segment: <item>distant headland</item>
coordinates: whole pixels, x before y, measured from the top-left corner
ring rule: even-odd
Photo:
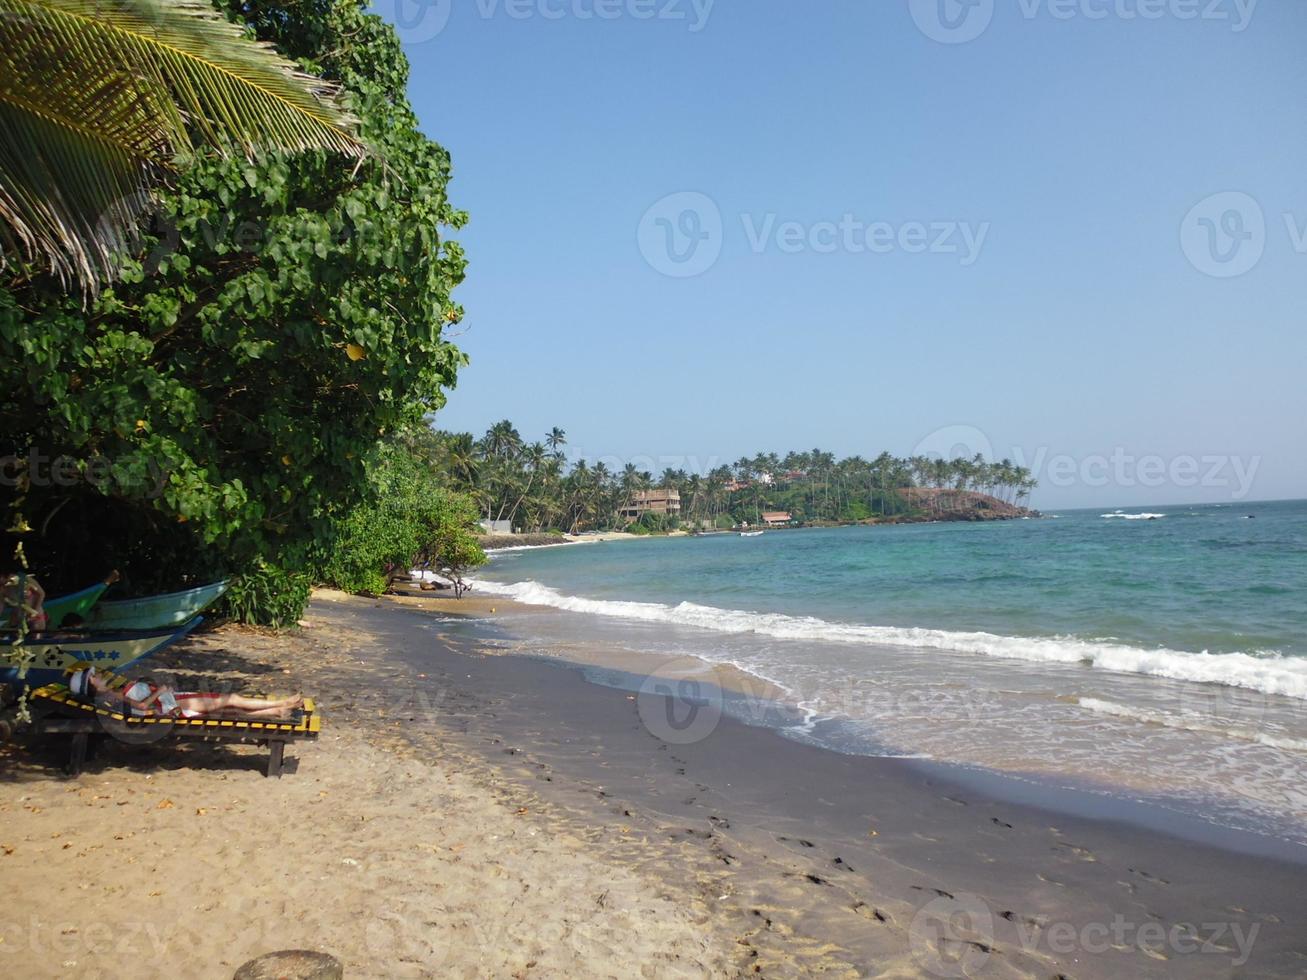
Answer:
[[[1008,460],[991,461],[978,454],[969,458],[897,457],[885,451],[871,458],[856,455],[842,458],[820,449],[779,454],[766,452],[698,472],[670,466],[657,475],[631,461],[621,465],[566,457],[567,432],[555,426],[538,441],[529,441],[507,420],[495,424],[482,435],[435,431],[426,456],[436,461],[447,484],[475,499],[487,535],[556,534],[707,532],[736,529],[959,521],[1008,520],[1040,516],[1025,505],[1037,484],[1029,470]]]

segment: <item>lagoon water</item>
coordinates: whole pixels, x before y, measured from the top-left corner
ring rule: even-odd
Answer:
[[[501,552],[478,577],[480,590],[552,609],[516,620],[523,644],[565,656],[578,645],[734,665],[781,686],[809,719],[788,733],[841,751],[919,756],[1152,801],[1222,823],[1307,843],[1307,501],[1064,512],[1043,520],[775,531],[753,539],[730,535]]]

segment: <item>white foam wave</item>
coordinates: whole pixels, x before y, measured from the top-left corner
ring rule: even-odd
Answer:
[[[1115,512],[1101,515],[1102,518],[1112,519],[1113,518],[1129,520],[1152,520],[1166,518],[1166,513],[1125,513],[1119,510]]]
[[[567,595],[532,580],[513,584],[479,580],[475,583],[481,593],[507,597],[525,603],[599,616],[673,624],[726,633],[754,633],[779,639],[938,649],[1033,662],[1082,665],[1110,671],[1229,686],[1307,700],[1307,658],[1284,657],[1277,653],[1193,653],[1162,648],[1146,649],[1121,644],[1070,637],[1015,637],[989,633],[848,624],[807,617],[724,609],[687,602],[673,606],[659,603],[594,599]]]
[[[572,540],[564,540],[554,543],[546,544],[524,545],[491,548],[485,551],[488,558],[492,560],[498,555],[509,553],[529,551],[545,548],[558,548],[582,543]]]
[[[1220,719],[1188,711],[1158,712],[1095,698],[1082,697],[1078,699],[1079,705],[1095,713],[1180,730],[1217,735],[1223,737],[1259,743],[1270,747],[1295,751],[1307,752],[1307,741],[1273,734],[1245,726],[1222,723]]]

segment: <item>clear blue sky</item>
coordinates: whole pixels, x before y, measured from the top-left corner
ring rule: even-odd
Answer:
[[[1307,4],[1288,0],[973,0],[822,0],[430,0],[384,0],[380,12],[403,19],[413,101],[427,133],[451,149],[456,173],[451,196],[472,218],[459,237],[470,257],[459,343],[473,358],[437,424],[478,433],[507,417],[530,439],[561,425],[578,455],[693,468],[759,452],[820,447],[844,455],[968,446],[1035,463],[1063,456],[1070,475],[1043,478],[1033,502],[1043,508],[1307,496],[1307,57]],[[699,193],[692,216],[683,198],[645,216],[652,205],[677,192]],[[1131,460],[1154,456],[1167,471],[1139,473]],[[1214,476],[1210,457],[1238,456],[1242,479],[1229,462]],[[857,228],[883,222],[873,251]]]

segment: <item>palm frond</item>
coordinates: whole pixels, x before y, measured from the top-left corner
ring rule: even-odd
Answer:
[[[115,257],[134,237],[134,224],[149,201],[149,189],[165,176],[175,157],[194,148],[196,140],[230,151],[323,149],[358,158],[365,150],[354,134],[358,122],[339,105],[337,86],[297,70],[267,45],[250,40],[203,0],[0,0],[0,246],[46,263],[63,281],[79,280],[88,291],[113,270]]]

